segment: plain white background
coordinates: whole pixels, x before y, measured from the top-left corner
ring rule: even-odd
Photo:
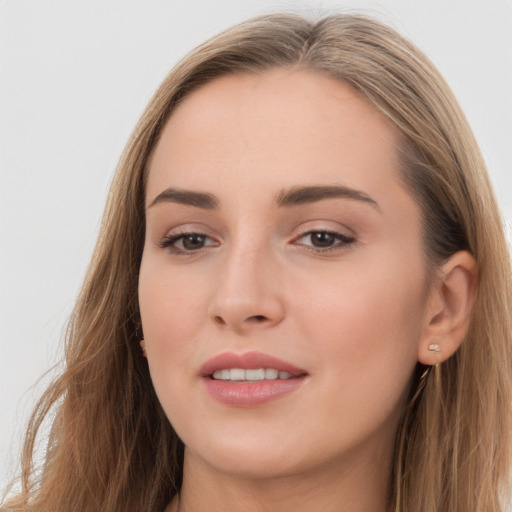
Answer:
[[[15,467],[21,435],[29,413],[49,376],[32,387],[38,378],[61,358],[63,332],[92,251],[108,187],[122,148],[150,96],[174,63],[201,41],[238,21],[256,14],[285,9],[317,16],[335,10],[363,10],[386,21],[414,41],[432,59],[453,88],[468,117],[485,156],[507,223],[512,222],[512,0],[383,0],[379,2],[347,1],[193,0],[181,1],[133,0],[85,1],[5,0],[0,3],[0,462],[0,489],[4,488]]]

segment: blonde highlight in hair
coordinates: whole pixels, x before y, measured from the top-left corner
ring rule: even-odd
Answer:
[[[433,270],[458,250],[468,250],[478,263],[480,279],[479,292],[468,334],[460,349],[450,359],[426,372],[420,365],[411,379],[411,400],[404,413],[397,436],[389,493],[389,509],[398,512],[503,512],[509,491],[512,406],[512,296],[511,264],[501,219],[482,157],[466,120],[444,80],[421,52],[393,30],[376,21],[361,15],[333,15],[314,23],[294,14],[263,16],[241,24],[200,46],[171,72],[154,95],[128,143],[112,185],[95,253],[67,331],[66,371],[51,385],[37,406],[29,426],[23,454],[21,492],[5,504],[6,510],[40,512],[162,510],[182,484],[183,446],[162,411],[152,387],[147,366],[139,354],[137,284],[144,239],[144,198],[148,161],[164,125],[176,105],[198,87],[219,76],[236,73],[260,73],[276,67],[297,67],[322,73],[350,84],[392,121],[404,140],[400,152],[402,179],[422,208],[426,264]],[[32,460],[37,431],[52,409],[56,411],[44,466],[36,472]]]

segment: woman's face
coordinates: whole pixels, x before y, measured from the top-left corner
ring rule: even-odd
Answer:
[[[156,392],[167,416],[185,444],[187,461],[208,469],[251,476],[275,476],[347,466],[389,463],[392,444],[423,334],[428,301],[418,205],[401,184],[397,158],[398,135],[385,117],[346,84],[312,72],[281,69],[258,74],[217,78],[189,95],[177,108],[165,127],[150,162],[146,201],[147,225],[144,252],[140,271],[139,298],[149,367]]]

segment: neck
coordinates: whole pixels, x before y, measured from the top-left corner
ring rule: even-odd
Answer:
[[[268,478],[253,478],[238,474],[230,474],[216,470],[200,459],[186,451],[185,458],[183,486],[180,495],[170,505],[166,512],[224,512],[228,510],[235,512],[274,512],[291,509],[295,512],[309,512],[313,510],[321,510],[325,512],[385,512],[387,508],[388,480],[391,454],[382,454],[369,460],[351,460],[347,457],[346,464],[329,467],[323,467],[300,473]]]

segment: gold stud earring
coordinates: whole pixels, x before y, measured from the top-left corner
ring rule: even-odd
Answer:
[[[440,352],[440,348],[438,344],[431,344],[428,346],[428,350],[436,352]]]

